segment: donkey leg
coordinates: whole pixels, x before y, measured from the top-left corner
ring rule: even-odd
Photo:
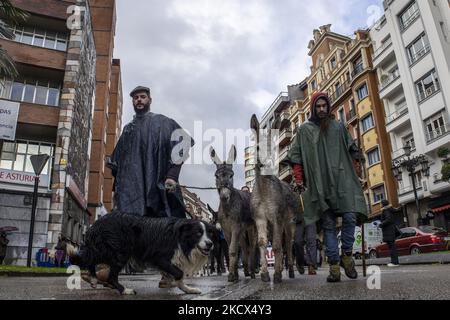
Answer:
[[[237,282],[239,278],[238,269],[238,250],[239,234],[239,230],[233,230],[231,234],[231,238],[229,251],[230,259],[230,272],[228,278],[228,282]]]
[[[274,283],[282,283],[283,261],[282,238],[283,234],[283,230],[281,226],[277,224],[276,220],[273,226],[273,250],[275,258],[275,266]]]
[[[270,282],[270,276],[268,270],[268,264],[266,254],[267,246],[268,242],[267,237],[267,221],[263,218],[256,220],[256,224],[258,236],[258,245],[260,252],[260,256],[261,268],[260,272],[262,281],[265,282]]]
[[[293,247],[295,228],[295,224],[290,222],[291,221],[287,221],[285,229],[287,250],[288,263],[289,273],[289,278],[294,279],[295,277],[294,266]]]
[[[255,280],[256,276],[255,277],[256,270],[256,231],[254,226],[253,226],[249,228],[248,227],[249,246],[248,250],[249,254],[249,265],[250,277]]]

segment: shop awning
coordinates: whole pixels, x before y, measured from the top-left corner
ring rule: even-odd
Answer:
[[[431,209],[433,213],[439,213],[450,209],[450,204],[449,204],[436,208]]]

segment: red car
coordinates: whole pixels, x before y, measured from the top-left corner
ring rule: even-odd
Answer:
[[[400,230],[401,234],[396,241],[396,245],[399,256],[412,255],[423,253],[435,252],[449,250],[450,238],[449,233],[442,229],[429,226],[421,226],[417,228],[409,227]],[[369,257],[372,259],[379,258],[390,257],[390,252],[387,244],[383,243],[373,248],[369,253]]]

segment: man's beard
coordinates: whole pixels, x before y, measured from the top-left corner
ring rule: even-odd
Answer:
[[[143,106],[145,107],[142,109],[138,109],[137,106],[134,106],[135,113],[138,115],[140,115],[148,113],[150,110],[150,103],[147,103],[147,104]]]
[[[321,133],[326,133],[329,127],[330,121],[332,119],[328,116],[324,117],[326,118],[321,118],[320,121],[320,127]]]

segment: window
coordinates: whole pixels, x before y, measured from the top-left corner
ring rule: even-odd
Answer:
[[[430,142],[434,140],[439,138],[445,134],[449,132],[449,127],[445,117],[444,118],[444,113],[440,113],[430,118],[425,121],[426,132],[426,136],[427,142]]]
[[[317,87],[317,83],[315,79],[314,78],[311,82],[311,86],[312,90],[315,90]]]
[[[339,119],[342,123],[346,123],[345,112],[344,108],[340,108],[342,109],[339,109],[338,114],[339,112]]]
[[[363,85],[357,89],[357,94],[359,102],[368,96],[368,89],[367,84],[365,84]]]
[[[366,132],[375,126],[374,125],[373,115],[371,114],[361,120],[363,132],[364,133]]]
[[[408,145],[408,143],[410,147],[411,145],[411,150],[415,150],[416,148],[414,137],[412,133],[402,138],[402,142],[404,147]]]
[[[385,194],[385,189],[384,185],[383,185],[376,188],[372,189],[373,197],[373,203],[376,204],[381,202],[381,201],[386,199]]]
[[[337,66],[337,60],[335,56],[330,59],[330,64],[331,70],[335,69]]]
[[[25,141],[18,141],[14,142],[4,142],[1,154],[0,163],[0,168],[2,169],[11,170],[29,173],[34,173],[30,158],[32,155],[47,154],[53,157],[54,145],[45,143]],[[50,159],[47,163],[42,172],[43,175],[49,175],[52,161]]]
[[[32,27],[23,27],[19,26],[14,28],[15,41],[34,46],[40,47],[44,47],[50,49],[61,51],[66,51],[68,43],[68,33],[60,33],[49,31],[47,31]]]
[[[435,70],[432,70],[421,79],[420,80],[416,82],[416,89],[419,101],[420,102],[426,99],[435,93],[440,90],[440,84]]]
[[[379,148],[377,147],[371,151],[370,150],[367,154],[369,166],[371,166],[375,164],[380,162],[381,160],[379,150]]]
[[[417,1],[413,1],[399,16],[400,26],[402,31],[406,30],[419,16],[420,14],[418,6],[416,2]]]
[[[409,58],[410,64],[413,64],[430,51],[430,47],[428,39],[425,33],[423,33],[420,37],[413,41],[413,43],[408,46],[407,49],[407,53]]]
[[[0,97],[3,98],[15,101],[33,103],[54,106],[59,106],[60,90],[60,84],[56,82],[26,79],[18,79],[13,81],[4,79],[0,81],[0,88],[3,87]]]
[[[255,170],[250,170],[245,173],[246,178],[254,177],[255,175]]]

